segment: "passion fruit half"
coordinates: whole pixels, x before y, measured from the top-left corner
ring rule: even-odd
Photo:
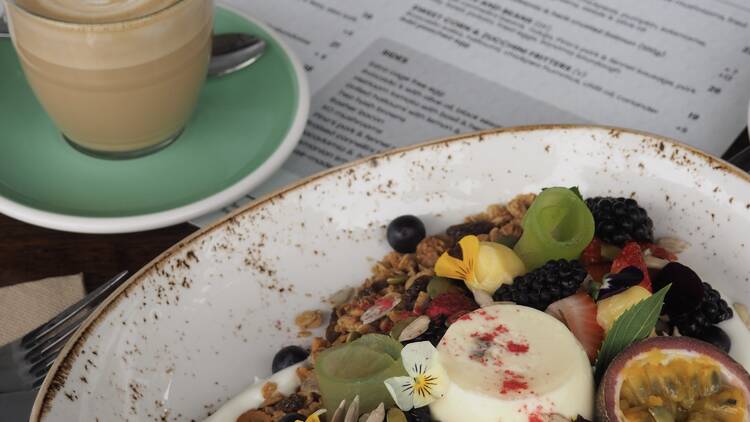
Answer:
[[[750,420],[750,410],[748,406],[750,398],[750,375],[741,365],[715,346],[696,339],[685,337],[654,337],[632,345],[619,354],[608,367],[598,389],[596,404],[597,422],[744,422]]]

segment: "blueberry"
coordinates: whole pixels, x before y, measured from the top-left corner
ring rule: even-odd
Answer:
[[[277,352],[273,359],[272,366],[272,372],[275,373],[279,371],[302,361],[306,359],[309,353],[304,349],[298,346],[286,346]]]
[[[708,343],[712,344],[722,350],[726,353],[729,353],[731,346],[731,342],[730,338],[726,332],[717,326],[713,325],[707,328],[701,332],[697,335],[695,337]]]
[[[387,228],[387,240],[391,247],[398,252],[403,253],[410,253],[415,252],[417,246],[420,241],[425,238],[426,234],[425,226],[418,217],[410,215],[404,215],[398,217],[391,221]]]
[[[280,422],[294,422],[298,420],[302,421],[306,421],[306,417],[300,414],[296,413],[291,413],[293,414],[287,414],[277,421]]]

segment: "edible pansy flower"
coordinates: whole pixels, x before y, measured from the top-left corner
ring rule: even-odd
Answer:
[[[320,419],[320,415],[326,413],[326,409],[319,409],[313,413],[308,416],[304,421],[298,419],[294,422],[321,422]]]
[[[460,258],[454,257],[448,252],[443,253],[436,263],[435,268],[436,275],[450,278],[463,280],[471,290],[483,290],[491,295],[503,284],[512,282],[514,277],[524,274],[526,270],[523,263],[513,250],[501,244],[493,242],[481,242],[476,236],[470,235],[462,238],[458,243],[460,250]]]
[[[401,354],[403,364],[408,376],[400,376],[389,378],[384,381],[386,388],[399,408],[404,411],[425,406],[445,395],[449,385],[449,379],[445,370],[440,364],[436,348],[430,342],[424,341],[409,344],[402,349]]]

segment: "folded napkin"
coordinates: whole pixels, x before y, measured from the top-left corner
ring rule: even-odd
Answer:
[[[84,297],[85,293],[82,274],[48,278],[36,281],[27,282],[6,287],[0,288],[0,346],[11,342],[55,316],[67,307]]]

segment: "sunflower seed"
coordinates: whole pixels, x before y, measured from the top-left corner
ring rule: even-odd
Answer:
[[[656,244],[671,253],[677,255],[688,249],[691,245],[687,242],[681,239],[669,237],[664,237],[657,239]]]
[[[391,294],[379,299],[359,317],[363,324],[369,324],[385,316],[401,302],[401,296],[397,294]]]
[[[402,342],[411,340],[426,332],[429,326],[430,322],[430,318],[425,315],[421,315],[413,321],[404,327],[399,336],[397,341]]]
[[[353,295],[354,289],[350,287],[346,287],[341,289],[333,294],[328,298],[328,302],[332,304],[335,308],[349,301]]]

